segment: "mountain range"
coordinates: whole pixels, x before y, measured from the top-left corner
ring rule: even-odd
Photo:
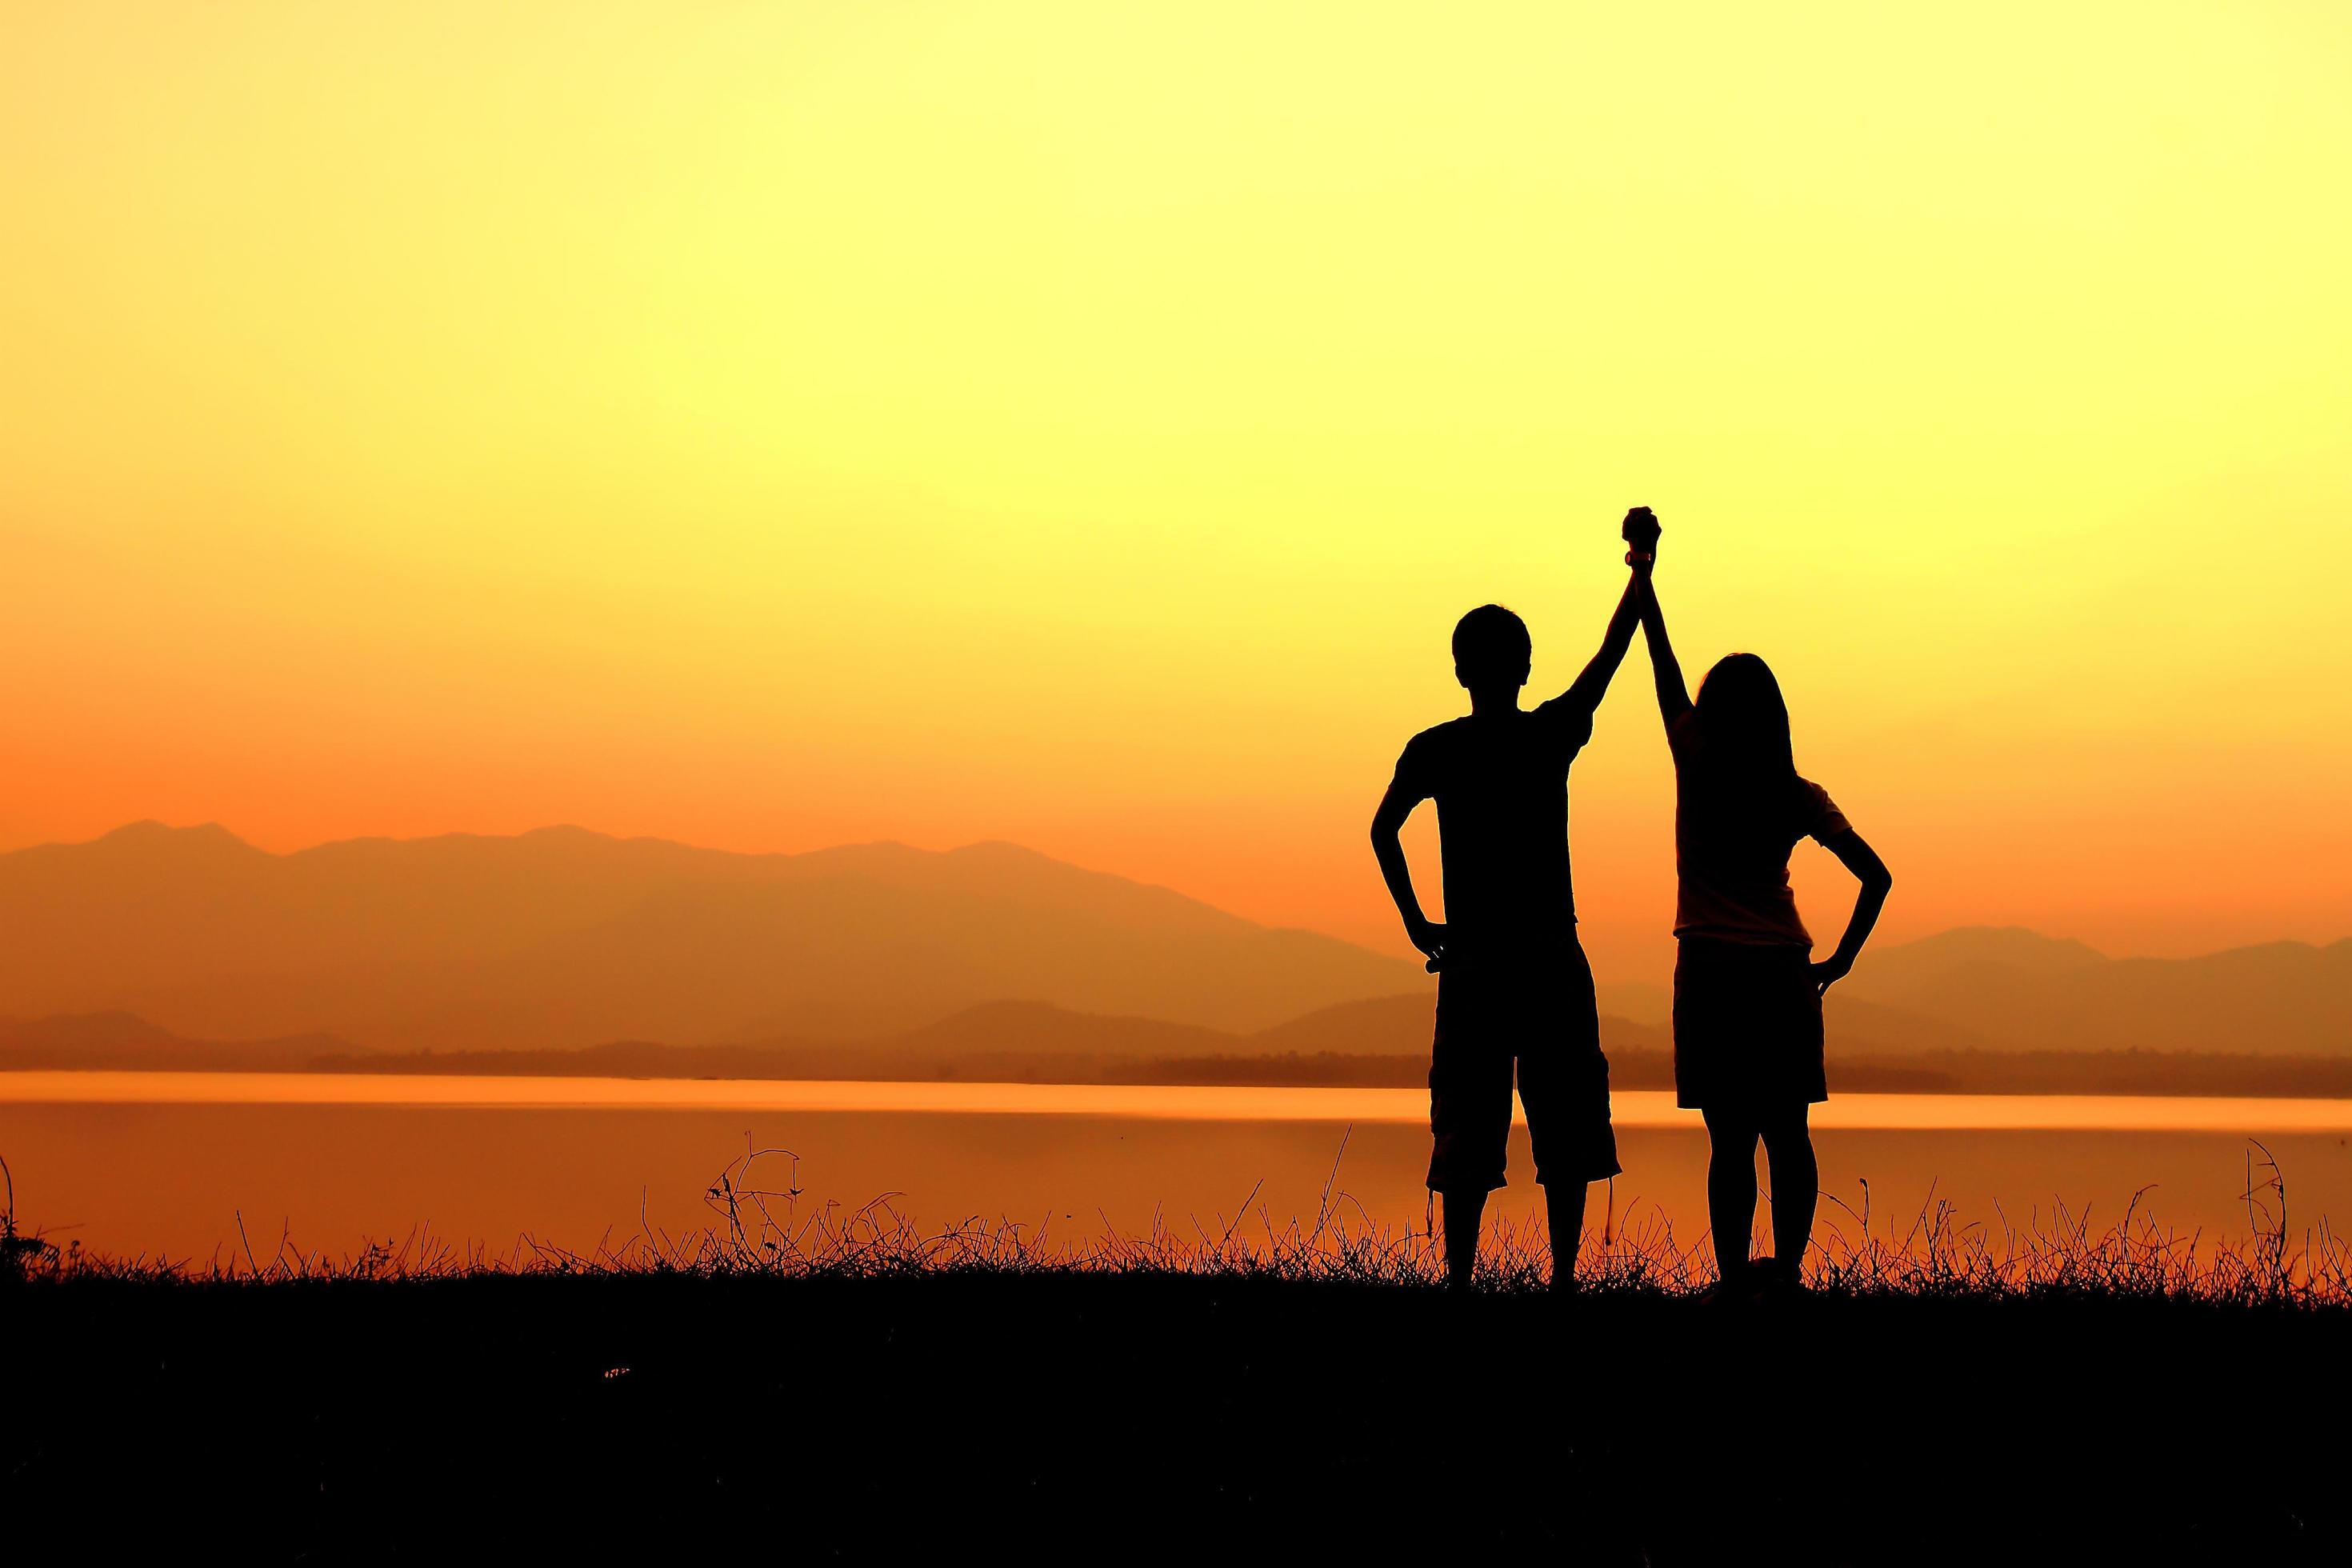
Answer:
[[[128,1013],[111,1011],[28,1019],[0,1016],[0,1067],[22,1068],[244,1071],[303,1071],[329,1059],[357,1063],[375,1056],[330,1034],[308,1034],[272,1038],[220,1041],[185,1038]]]
[[[692,1044],[786,1035],[849,1037],[916,1029],[980,1003],[1024,997],[1078,1011],[1243,1030],[1264,1027],[1337,1002],[1408,990],[1420,966],[1311,932],[1264,927],[1163,889],[1075,868],[1007,844],[983,844],[939,854],[886,843],[792,855],[741,855],[557,827],[515,837],[346,841],[283,856],[257,849],[220,828],[137,824],[86,844],[42,846],[0,856],[0,1014],[25,1017],[124,1011],[185,1037],[243,1038],[322,1031],[385,1049],[547,1048],[634,1037]]]
[[[937,853],[882,843],[792,855],[743,855],[559,827],[517,836],[349,840],[283,856],[257,849],[218,826],[176,829],[142,822],[86,844],[41,846],[0,856],[0,1017],[131,1015],[167,1035],[209,1040],[383,1051],[537,1050],[643,1039],[684,1046],[869,1042],[918,1051],[1080,1050],[1115,1056],[1426,1051],[1432,986],[1417,964],[1313,933],[1265,927],[1180,895],[996,843]],[[1872,951],[1830,1001],[1832,1051],[1879,1057],[1958,1051],[2221,1050],[2352,1057],[2352,944],[2273,943],[2184,960],[2120,959],[2021,929],[1969,928]],[[1662,1042],[1671,1006],[1664,986],[1604,985],[1601,1009],[1625,1041]]]

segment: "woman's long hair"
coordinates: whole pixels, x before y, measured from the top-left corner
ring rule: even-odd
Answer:
[[[1696,780],[1709,820],[1735,842],[1752,843],[1770,839],[1803,818],[1804,786],[1795,769],[1789,713],[1776,678],[1763,659],[1750,653],[1734,653],[1718,661],[1703,679],[1694,705],[1703,743],[1703,759]]]

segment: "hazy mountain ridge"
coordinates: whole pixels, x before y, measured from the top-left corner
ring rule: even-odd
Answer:
[[[982,1002],[1025,994],[1079,1010],[1248,1030],[1351,997],[1396,991],[1418,973],[1411,963],[1312,933],[1264,927],[1175,893],[993,843],[938,854],[890,843],[755,857],[561,828],[514,837],[348,841],[278,857],[249,847],[216,826],[178,830],[141,823],[85,845],[46,846],[0,857],[0,1011],[30,1016],[129,1010],[182,1035],[231,1038],[326,1031],[384,1048],[575,1046],[620,1037],[707,1042],[770,1034],[878,1035],[928,1024]]]
[[[1850,979],[1830,995],[1833,1042],[1841,1011],[1857,1003],[1883,1010],[1877,1027],[1889,1031],[1906,1015],[1936,1034],[1935,1049],[2243,1051],[2306,1055],[2352,1055],[2352,939],[2322,946],[2282,941],[2188,959],[2106,958],[2078,943],[2062,942],[2020,931],[1973,927],[1865,955]]]
[[[1150,1055],[1425,1052],[1433,984],[1415,964],[1305,931],[1265,928],[1168,889],[1075,868],[1011,844],[982,843],[942,854],[885,842],[790,855],[742,855],[561,826],[518,836],[352,840],[273,856],[214,826],[178,830],[146,822],[89,842],[0,854],[0,1012],[33,1017],[130,1012],[176,1036],[218,1042],[326,1035],[394,1051],[578,1047],[597,1040],[877,1042],[931,1027],[992,1035],[959,1049],[1080,1048],[1119,1055],[1146,1026],[1208,1032],[1161,1036]],[[2014,928],[1964,928],[1870,952],[1828,1004],[1832,1057],[1984,1051],[2167,1050],[2352,1056],[2352,944],[2269,943],[2188,960],[2110,959],[2084,945]],[[1601,1007],[1651,1047],[1666,1037],[1671,993],[1656,984],[1604,984]],[[1024,996],[1041,1006],[1019,1047],[1011,1028],[981,1029],[969,1012]]]
[[[301,1070],[326,1058],[364,1058],[373,1054],[332,1035],[307,1034],[274,1038],[235,1040],[190,1040],[132,1015],[117,1011],[30,1019],[0,1016],[0,1066],[22,1068],[174,1070]]]
[[[2352,1056],[2352,940],[2323,946],[2288,942],[2260,944],[2189,959],[2110,958],[2079,942],[2052,938],[2021,928],[1966,927],[1910,942],[1868,948],[1851,976],[1828,994],[1826,1018],[1831,1056],[2034,1051],[2149,1051]],[[1669,1026],[1672,993],[1664,986],[1619,983],[1600,987],[1602,1009],[1661,1027]]]

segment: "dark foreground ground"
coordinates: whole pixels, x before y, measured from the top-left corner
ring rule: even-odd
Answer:
[[[143,1557],[206,1548],[257,1561],[605,1558],[648,1549],[651,1561],[953,1558],[1332,1561],[2341,1563],[2351,1547],[2352,1314],[2111,1300],[1818,1300],[1790,1309],[1727,1310],[1649,1295],[1577,1300],[1212,1279],[1044,1274],[841,1280],[643,1275],[226,1285],[72,1279],[0,1287],[0,1558],[45,1542],[79,1556]]]

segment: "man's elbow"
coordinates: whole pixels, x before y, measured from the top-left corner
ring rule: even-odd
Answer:
[[[1864,879],[1864,886],[1882,900],[1890,894],[1894,884],[1894,879],[1890,869],[1882,862],[1875,865]]]

